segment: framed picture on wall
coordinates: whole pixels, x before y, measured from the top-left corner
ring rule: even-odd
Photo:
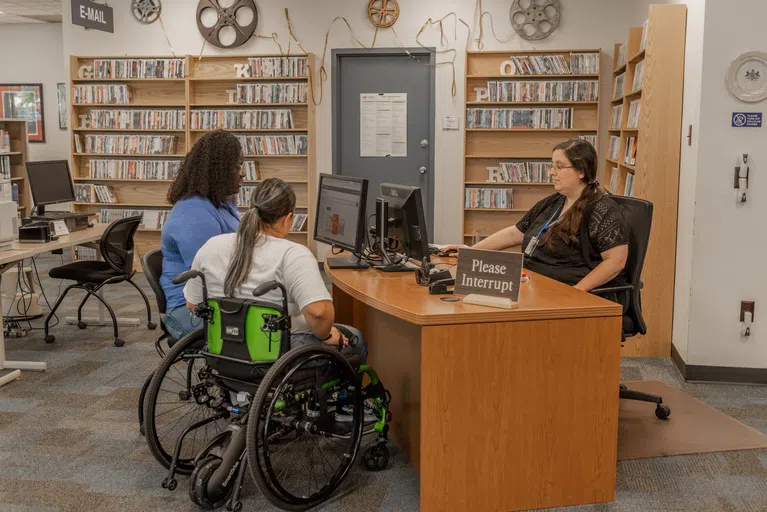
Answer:
[[[68,114],[67,105],[66,83],[57,83],[57,100],[58,116],[59,126],[60,130],[67,130],[67,120]]]
[[[27,120],[28,137],[29,143],[45,143],[43,100],[43,84],[0,84],[0,118],[21,119]]]

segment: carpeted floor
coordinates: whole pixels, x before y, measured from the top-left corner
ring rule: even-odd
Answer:
[[[149,331],[144,327],[125,327],[120,331],[125,347],[113,347],[110,327],[89,327],[85,332],[63,323],[53,329],[57,343],[47,346],[39,329],[26,338],[5,340],[9,359],[46,361],[50,368],[44,373],[24,372],[21,379],[0,389],[0,511],[191,511],[198,510],[187,495],[187,480],[183,476],[175,493],[160,488],[165,471],[155,462],[137,428],[136,405],[141,384],[159,359],[151,343],[160,331]],[[636,460],[619,462],[616,501],[610,504],[559,509],[570,512],[682,512],[762,512],[767,510],[767,449]],[[418,509],[418,478],[400,450],[393,446],[389,470],[371,474],[356,464],[340,493],[320,510],[331,511],[405,511]],[[746,424],[767,434],[767,388],[751,386],[685,384],[668,360],[634,359],[622,363],[622,380],[660,380],[674,385]],[[143,302],[132,287],[121,285],[110,288],[105,294],[120,316],[144,317]],[[245,491],[245,510],[274,510],[248,479]],[[59,284],[47,278],[47,268],[59,261],[58,257],[44,256],[37,260],[50,301],[54,300]],[[60,316],[73,315],[78,304],[77,295],[66,299]],[[91,305],[88,315],[96,313]]]

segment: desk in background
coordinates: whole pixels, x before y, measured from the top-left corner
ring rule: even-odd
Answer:
[[[392,435],[420,475],[420,503],[422,511],[519,510],[613,501],[617,459],[618,401],[620,358],[621,306],[531,272],[531,281],[522,285],[518,309],[507,310],[443,301],[415,283],[413,273],[383,273],[376,270],[346,270],[325,268],[332,282],[337,322],[353,325],[364,333],[369,347],[369,361],[392,394]]]
[[[56,241],[40,244],[16,242],[12,250],[0,252],[0,283],[1,285],[2,274],[18,262],[24,259],[36,256],[43,253],[62,248],[68,248],[77,245],[100,240],[108,224],[97,224],[93,227],[75,232],[69,235],[60,237]],[[47,367],[45,362],[11,361],[5,361],[5,343],[3,330],[0,328],[0,371],[9,369],[13,371],[6,375],[0,376],[0,387],[22,376],[20,370],[26,370],[45,371]]]

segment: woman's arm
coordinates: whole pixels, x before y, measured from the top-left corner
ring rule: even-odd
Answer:
[[[315,336],[328,345],[338,345],[340,342],[347,343],[347,341],[333,325],[334,319],[334,307],[332,301],[323,300],[311,303],[302,309],[303,316]]]
[[[628,255],[628,245],[620,245],[601,253],[602,262],[596,267],[579,282],[574,287],[587,292],[604,284],[615,278],[625,266]]]
[[[511,226],[498,231],[472,246],[473,249],[490,250],[503,250],[508,248],[517,246],[522,244],[524,234],[515,226]]]

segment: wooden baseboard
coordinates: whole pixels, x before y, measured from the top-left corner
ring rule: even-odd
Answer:
[[[685,363],[675,346],[672,343],[672,360],[686,382],[707,382],[722,383],[745,384],[754,384],[767,385],[767,369],[757,368],[732,367],[718,366],[692,365]]]

